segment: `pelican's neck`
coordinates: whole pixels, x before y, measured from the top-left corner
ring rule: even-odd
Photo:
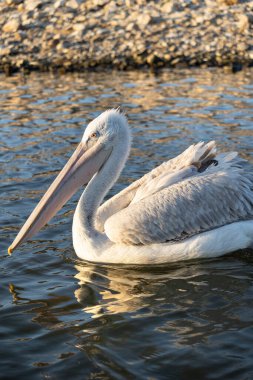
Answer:
[[[74,237],[78,230],[79,238],[82,237],[82,240],[91,241],[100,240],[98,239],[105,236],[95,229],[94,223],[96,212],[108,191],[113,185],[118,178],[123,168],[128,156],[130,149],[130,131],[126,128],[122,128],[115,139],[112,151],[109,157],[103,166],[95,176],[91,180],[82,194],[79,201],[74,215],[73,224],[73,233]]]

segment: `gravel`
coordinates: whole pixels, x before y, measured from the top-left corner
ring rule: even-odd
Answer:
[[[239,67],[253,65],[253,1],[239,0],[179,0],[175,1],[115,0],[1,0],[0,5],[0,70],[8,74],[20,70],[27,72],[34,70],[50,71],[59,70],[64,71],[111,67],[121,69],[148,67],[155,69],[160,67],[191,66],[224,66]]]

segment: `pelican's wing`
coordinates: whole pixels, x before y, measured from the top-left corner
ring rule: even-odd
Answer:
[[[216,153],[216,146],[214,140],[208,143],[200,142],[189,147],[182,153],[180,155],[165,162],[134,182],[125,189],[105,202],[98,210],[96,217],[95,224],[98,230],[103,231],[105,221],[111,216],[130,205],[130,203],[134,203],[170,185],[190,176],[195,172],[194,167],[197,168],[214,158]]]
[[[131,202],[131,205],[138,202],[143,199],[149,197],[149,196],[158,192],[165,188],[177,183],[198,173],[197,166],[192,165],[172,172],[166,172],[142,184],[137,190]]]
[[[168,187],[120,211],[108,219],[105,224],[105,232],[113,242],[127,244],[149,244],[180,240],[205,231],[240,220],[253,219],[253,175],[248,163],[232,154],[217,156],[218,166],[211,166],[205,171]]]

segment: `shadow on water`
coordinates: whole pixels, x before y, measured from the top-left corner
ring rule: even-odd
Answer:
[[[161,162],[177,154],[190,144],[199,140],[217,139],[221,149],[237,149],[253,163],[252,128],[252,70],[241,71],[235,75],[218,70],[166,70],[157,75],[148,72],[69,74],[63,77],[39,74],[24,78],[19,75],[0,81],[0,147],[1,205],[0,222],[1,236],[0,359],[0,372],[5,379],[67,379],[71,377],[78,379],[209,379],[248,380],[253,376],[252,296],[253,260],[252,252],[246,251],[213,260],[202,260],[152,267],[99,266],[76,260],[71,241],[71,220],[79,192],[39,235],[22,247],[11,258],[7,256],[6,249],[22,223],[71,153],[79,140],[88,121],[105,109],[121,105],[127,113],[133,132],[133,146],[128,163],[119,181],[111,191],[111,195]]]

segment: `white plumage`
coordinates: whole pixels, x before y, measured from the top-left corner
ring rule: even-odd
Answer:
[[[217,154],[215,142],[201,143],[191,146],[177,157],[162,164],[101,205],[102,200],[120,174],[130,150],[131,136],[126,117],[116,110],[108,110],[90,123],[86,129],[81,143],[75,153],[49,189],[22,229],[11,247],[11,251],[40,229],[52,216],[52,209],[56,212],[82,183],[88,184],[78,203],[73,222],[73,242],[76,253],[80,258],[91,261],[109,263],[147,264],[162,263],[200,257],[215,257],[235,250],[252,246],[253,240],[253,182],[252,167],[235,153]]]

